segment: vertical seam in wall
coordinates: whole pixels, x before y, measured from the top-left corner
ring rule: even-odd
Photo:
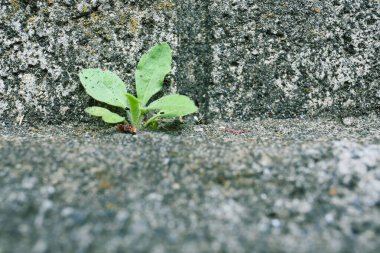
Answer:
[[[208,56],[204,67],[206,76],[207,84],[205,90],[206,101],[205,102],[205,111],[206,123],[211,118],[209,114],[210,110],[210,89],[213,85],[212,75],[213,67],[213,52],[211,43],[212,29],[208,29],[212,27],[213,27],[212,16],[211,18],[210,9],[210,1],[212,0],[204,0],[207,2],[206,7],[207,8],[206,13],[206,22],[205,20],[206,28],[206,41]]]
[[[179,86],[179,91],[183,90],[186,95],[190,95],[195,100],[201,103],[200,106],[200,115],[204,124],[208,120],[209,102],[209,89],[212,84],[212,76],[211,74],[213,69],[212,62],[212,50],[210,42],[213,30],[208,28],[212,25],[212,18],[209,10],[210,0],[195,0],[189,3],[187,0],[176,0],[177,10],[177,28],[176,30],[179,43],[178,47],[177,66],[178,68],[177,75]],[[189,73],[186,73],[187,62],[192,56],[196,59],[194,69],[200,72],[194,73],[195,79],[191,84],[189,79]],[[200,33],[204,36],[204,42],[202,43],[197,42],[195,38],[190,38]],[[191,7],[195,7],[195,9],[191,9]],[[196,55],[199,51],[200,55]],[[204,18],[201,20],[198,18]]]

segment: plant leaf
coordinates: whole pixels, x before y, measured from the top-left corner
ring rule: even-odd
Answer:
[[[127,92],[125,83],[114,73],[110,71],[106,70],[104,71],[100,69],[84,69],[79,73],[80,80],[88,94],[95,99],[102,102],[125,109],[128,105],[128,101],[124,94],[128,93]]]
[[[159,112],[160,117],[167,117],[167,118],[184,116],[195,112],[198,110],[193,101],[188,97],[183,95],[176,94],[172,95],[165,96],[151,103],[147,108],[147,110],[158,110]]]
[[[132,125],[138,129],[140,128],[141,115],[140,102],[138,99],[131,94],[127,93],[126,95],[128,99],[129,103],[130,113],[129,112],[130,118],[130,122],[131,120]]]
[[[84,110],[92,116],[101,117],[103,118],[101,119],[107,123],[110,123],[112,123],[110,124],[122,122],[126,119],[117,114],[112,112],[107,109],[100,107],[89,107]]]
[[[144,107],[151,97],[159,91],[161,90],[165,76],[171,71],[172,55],[170,46],[166,43],[162,43],[157,45],[152,48],[145,54],[141,58],[138,64],[137,69],[135,73],[136,86],[137,96],[141,102]]]

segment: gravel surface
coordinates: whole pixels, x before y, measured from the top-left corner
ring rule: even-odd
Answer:
[[[190,125],[155,132],[145,131],[135,136],[119,133],[112,128],[101,126],[77,125],[45,126],[0,126],[0,253],[33,252],[190,252],[379,252],[380,218],[380,119],[374,115],[369,117],[344,119],[345,125],[330,119],[259,120],[250,122],[216,123],[209,125]]]

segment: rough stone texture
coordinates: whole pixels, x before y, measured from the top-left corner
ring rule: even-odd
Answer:
[[[337,0],[329,1],[295,0],[282,1],[268,0],[204,0],[146,1],[126,0],[48,0],[44,1],[0,0],[0,253],[17,252],[47,253],[52,252],[151,252],[155,253],[186,252],[343,252],[378,253],[380,246],[380,128],[379,112],[380,82],[380,4],[378,0]],[[213,124],[177,126],[163,123],[165,129],[157,132],[143,131],[136,136],[122,134],[98,124],[71,125],[68,121],[89,121],[89,117],[82,112],[85,107],[96,103],[85,94],[76,74],[83,67],[105,67],[117,72],[133,91],[133,73],[140,54],[159,41],[169,41],[174,50],[174,76],[168,78],[166,89],[190,95],[200,107],[200,118],[204,123],[209,119],[217,120]],[[258,117],[294,117],[332,115],[341,120],[314,119],[262,120]],[[219,120],[252,120],[229,123]],[[372,112],[368,117],[351,117]],[[47,123],[66,123],[53,126]]]
[[[209,108],[209,87],[212,83],[211,77],[212,69],[212,51],[209,37],[212,26],[210,20],[208,8],[210,4],[210,0],[201,1],[193,0],[182,1],[177,10],[178,20],[179,47],[178,50],[178,70],[176,74],[179,83],[178,88],[180,93],[188,94],[193,98],[200,109],[202,122],[206,122],[207,112]]]
[[[181,0],[169,1],[159,0],[131,1],[112,0],[76,1],[64,0],[42,1],[2,0],[0,12],[0,116],[10,121],[33,121],[58,122],[76,120],[88,120],[82,109],[93,102],[80,86],[77,76],[79,69],[86,67],[105,67],[116,71],[129,85],[133,83],[133,74],[137,60],[144,51],[159,41],[169,41],[175,52],[174,78],[170,78],[171,89],[191,96],[201,108],[201,119],[252,119],[256,117],[283,117],[331,115],[340,116],[359,115],[380,109],[380,68],[378,62],[380,51],[380,4],[378,0],[336,0],[332,1],[296,0],[279,1],[273,0]]]
[[[175,5],[169,1],[156,1],[152,0],[138,1],[110,1],[106,0],[84,1],[60,0],[44,1],[2,0],[0,16],[0,117],[14,122],[25,121],[33,121],[54,122],[87,120],[88,116],[83,113],[83,109],[90,104],[94,103],[85,93],[79,82],[77,75],[81,68],[98,67],[107,68],[117,72],[132,90],[133,88],[134,71],[138,60],[142,53],[158,42],[167,40],[175,50],[177,45],[175,32],[175,22],[176,16],[173,10]]]
[[[209,0],[197,5],[200,1],[192,0],[186,5],[193,5],[196,10],[189,11],[185,23],[197,24],[187,34],[179,33],[189,39],[194,38],[194,45],[199,49],[195,63],[204,67],[200,74],[204,82],[196,77],[199,71],[186,71],[186,68],[180,69],[179,73],[185,72],[189,83],[206,85],[205,92],[208,103],[205,113],[211,118],[229,119],[233,118],[248,119],[259,116],[280,117],[287,117],[307,115],[318,116],[323,114],[344,115],[356,115],[380,109],[380,66],[378,62],[380,54],[380,3],[376,0],[334,0],[330,1],[298,0],[277,1],[273,0]],[[200,17],[204,22],[194,22]],[[191,91],[191,86],[181,86]],[[195,88],[194,97],[200,91]],[[192,15],[199,12],[202,15]]]
[[[143,132],[136,136],[121,134],[112,129],[85,126],[45,127],[0,127],[0,252],[58,252],[152,252],[156,253],[187,252],[241,252],[338,253],[377,253],[380,246],[380,185],[380,123],[378,116],[367,118],[352,118],[350,128],[325,120],[269,120],[241,123],[189,126],[180,131],[173,129],[167,132]]]

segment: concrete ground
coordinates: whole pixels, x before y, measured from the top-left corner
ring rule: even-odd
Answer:
[[[380,252],[380,120],[377,115],[367,117],[344,119],[345,124],[333,119],[320,119],[258,120],[249,122],[215,123],[208,125],[184,125],[180,127],[167,126],[161,131],[143,131],[135,136],[119,133],[110,127],[82,125],[40,126],[0,126],[0,253],[35,252],[151,252],[155,253],[190,252]]]

